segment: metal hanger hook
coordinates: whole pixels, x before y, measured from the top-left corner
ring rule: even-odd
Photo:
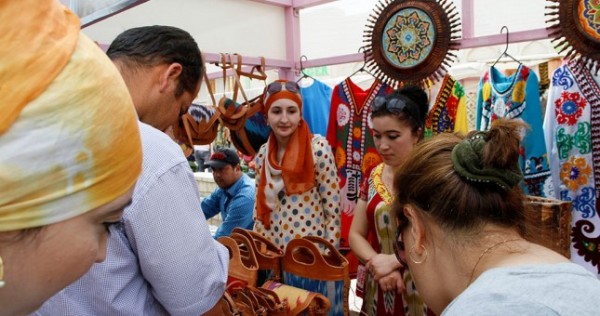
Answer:
[[[506,31],[506,37],[505,48],[504,53],[506,53],[508,49],[509,41],[509,31],[507,26],[502,26],[500,33],[501,34],[505,33],[504,32],[505,29]]]

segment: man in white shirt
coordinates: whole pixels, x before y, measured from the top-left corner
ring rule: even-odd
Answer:
[[[114,40],[107,52],[125,79],[138,115],[143,148],[143,172],[136,185],[131,205],[125,209],[121,223],[110,228],[106,261],[95,265],[86,275],[49,300],[36,315],[200,315],[212,309],[224,293],[227,276],[229,257],[227,250],[212,238],[204,215],[198,208],[200,201],[196,182],[187,161],[178,145],[162,132],[177,122],[180,115],[186,112],[199,91],[204,63],[196,43],[188,33],[178,28],[163,26],[150,26],[126,30]],[[119,117],[114,117],[114,124],[121,124]]]

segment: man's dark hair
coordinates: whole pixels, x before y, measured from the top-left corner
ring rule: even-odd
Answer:
[[[202,77],[204,62],[197,44],[189,33],[176,27],[154,25],[129,29],[119,35],[111,44],[107,51],[108,57],[112,60],[118,60],[124,62],[127,66],[134,67],[142,67],[153,66],[166,63],[178,63],[182,65],[182,71],[177,89],[175,95],[178,96],[182,95],[184,91],[194,93],[197,86]]]

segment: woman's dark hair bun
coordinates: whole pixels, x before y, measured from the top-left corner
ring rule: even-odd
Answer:
[[[406,86],[400,89],[398,92],[411,100],[418,106],[420,123],[424,125],[425,117],[428,112],[429,108],[429,103],[428,96],[424,89],[418,86],[410,85],[412,86]]]

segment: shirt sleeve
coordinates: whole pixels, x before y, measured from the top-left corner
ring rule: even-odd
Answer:
[[[229,203],[227,211],[222,223],[217,230],[215,236],[215,240],[222,236],[229,236],[234,228],[238,227],[246,229],[252,229],[254,204],[254,200],[246,196],[240,195],[235,195]]]
[[[200,315],[212,308],[224,292],[227,278],[229,257],[227,249],[213,239],[204,216],[198,209],[199,195],[193,175],[186,163],[180,163],[160,174],[145,192],[141,192],[130,207],[128,219],[124,222],[126,234],[134,251],[138,257],[140,268],[155,297],[170,315]]]
[[[210,219],[216,215],[220,212],[219,205],[220,194],[219,193],[219,189],[218,189],[214,191],[210,194],[210,195],[202,200],[201,205],[202,212],[203,212],[206,219]]]
[[[313,153],[316,157],[316,162],[315,167],[321,203],[323,210],[326,230],[323,237],[338,248],[341,234],[340,205],[340,195],[337,172],[333,154],[331,148],[325,139],[321,138],[313,145]]]

